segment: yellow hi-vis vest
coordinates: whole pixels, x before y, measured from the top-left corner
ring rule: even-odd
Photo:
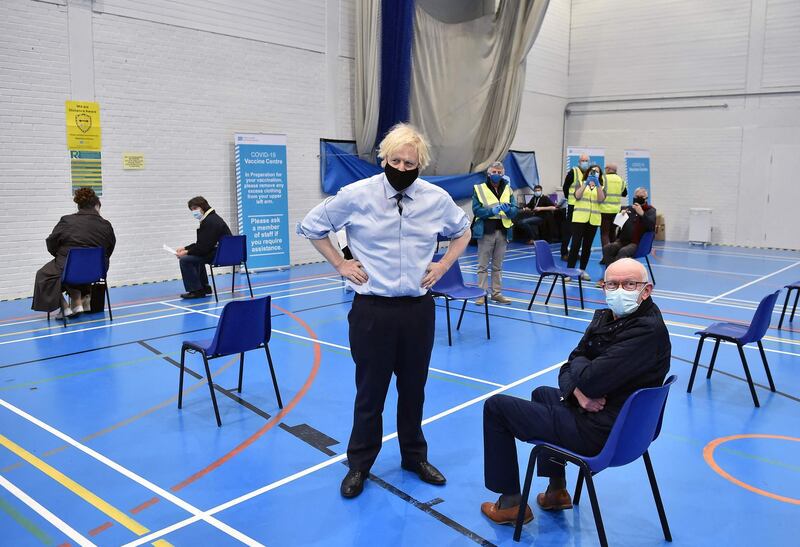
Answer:
[[[482,183],[473,187],[481,203],[484,208],[490,208],[499,203],[510,203],[511,193],[510,185],[506,184],[499,200],[488,186],[488,183]],[[512,228],[513,224],[511,219],[507,217],[505,213],[501,211],[498,216],[492,216],[488,218],[502,220],[503,227],[507,229]]]
[[[626,186],[626,182],[618,174],[605,174],[605,181],[606,183],[604,187],[605,199],[599,206],[601,213],[608,214],[615,214],[619,212],[621,203],[622,193]]]
[[[581,198],[576,200],[572,218],[572,222],[577,223],[584,223],[588,222],[594,226],[601,226],[600,202],[598,204],[597,187],[593,189],[587,186],[585,189]]]
[[[569,205],[575,205],[576,201],[574,194],[575,190],[582,184],[584,179],[583,174],[579,167],[572,167],[573,176],[573,180],[572,184],[569,189],[567,199]]]

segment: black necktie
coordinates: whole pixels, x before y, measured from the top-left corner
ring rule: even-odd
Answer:
[[[403,207],[402,204],[403,195],[402,193],[398,193],[393,196],[397,201],[398,213],[402,216]]]

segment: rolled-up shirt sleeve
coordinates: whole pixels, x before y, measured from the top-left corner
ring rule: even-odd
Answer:
[[[313,240],[326,238],[331,231],[336,232],[346,227],[349,223],[349,217],[352,212],[348,202],[347,192],[341,191],[334,196],[328,198],[310,210],[304,218],[296,225],[296,233],[301,236]]]
[[[448,196],[442,200],[442,228],[440,232],[441,236],[451,239],[455,239],[464,234],[469,227],[469,220],[465,212]]]

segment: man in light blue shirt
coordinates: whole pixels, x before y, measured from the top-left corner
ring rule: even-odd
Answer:
[[[358,496],[381,447],[383,431],[382,411],[392,374],[396,375],[398,392],[397,429],[403,468],[416,473],[425,482],[442,486],[446,479],[427,459],[427,445],[421,427],[425,386],[434,337],[435,307],[429,291],[465,250],[471,236],[467,216],[444,190],[417,177],[430,161],[427,143],[419,132],[407,124],[397,124],[384,138],[378,150],[385,173],[352,183],[311,210],[297,227],[297,233],[307,238],[357,293],[348,317],[350,346],[356,369],[356,393],[353,428],[347,450],[350,469],[341,484],[341,495],[350,498]],[[345,229],[353,260],[345,260],[333,246],[328,234]],[[440,262],[432,262],[438,235],[453,239]]]

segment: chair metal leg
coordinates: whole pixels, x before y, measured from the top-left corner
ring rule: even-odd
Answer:
[[[268,344],[264,346],[269,366],[274,387],[279,408],[283,409],[282,399],[281,398],[274,368]]]
[[[110,291],[107,282],[104,283],[105,287],[105,295],[107,307],[108,307],[109,321],[113,321],[112,306],[111,307],[110,296]]]
[[[219,302],[217,292],[214,273],[213,266],[209,266],[211,274],[212,283],[215,300],[217,302]]]
[[[798,304],[798,300],[800,300],[800,289],[797,289],[797,291],[796,295],[789,321],[790,323],[794,321],[793,320]]]
[[[712,354],[711,360],[708,369],[706,378],[709,379],[711,378],[714,368],[716,358],[721,341],[720,339],[716,339]]]
[[[247,268],[246,261],[244,264],[245,273],[251,298],[254,298],[251,282],[248,269]]]
[[[584,470],[585,479],[592,507],[593,514],[597,530],[599,540],[601,547],[608,547],[606,536],[602,519],[590,470],[586,467]]]
[[[457,330],[460,330],[460,328],[467,304],[467,299],[464,299],[464,300],[457,324]]]
[[[653,285],[655,285],[655,280],[654,276],[649,259],[650,258],[646,255],[645,257],[650,275],[650,278]]]
[[[671,542],[672,538],[662,500],[658,488],[652,464],[648,451],[644,451],[643,457],[653,495],[659,516],[665,540]]]
[[[702,348],[704,343],[705,337],[701,335],[698,345],[688,385],[687,389],[687,393],[691,393],[700,358],[702,352]]]
[[[581,309],[585,309],[584,304],[583,292],[582,287],[582,280],[580,276],[578,276],[579,292],[580,297]]]
[[[738,343],[737,345],[744,370],[745,374],[753,400],[755,407],[760,407],[759,401],[756,393],[755,388],[743,350],[743,346]]]
[[[186,348],[182,346],[181,355],[180,365],[179,380],[178,407],[179,409],[182,408],[183,382],[184,378],[185,366],[185,360]]]
[[[217,401],[215,395],[212,378],[209,365],[207,356],[204,350],[200,352],[203,358],[207,381],[213,405],[216,419],[218,427],[221,427],[222,423],[220,417]]]
[[[513,539],[517,542],[520,541],[525,512],[530,494],[535,466],[536,460],[539,453],[538,447],[534,447],[529,458],[525,481],[523,487],[522,495],[517,516],[516,521]]]
[[[50,318],[51,312],[47,312],[47,319],[48,323],[50,322]]]
[[[235,284],[236,266],[232,266],[232,270],[231,291],[231,297],[234,298],[235,296]]]
[[[564,305],[565,315],[569,316],[568,315],[568,304],[566,290],[566,284],[564,276],[559,276],[561,280]]]
[[[775,392],[776,390],[769,366],[767,360],[763,346],[761,340],[758,340],[757,343],[768,380],[771,392]]]
[[[534,291],[527,309],[530,310],[533,304],[544,276],[540,275],[538,282]]]
[[[792,290],[791,288],[787,290],[787,291],[780,318],[779,323],[777,329],[781,329],[785,314]],[[48,320],[49,318],[49,313],[48,315]],[[797,293],[800,294],[800,292]]]
[[[239,380],[238,378],[238,390],[237,388],[238,393],[241,393],[242,389],[243,374],[244,360],[244,352],[241,352],[240,355]]]
[[[488,303],[488,299],[484,301],[485,315],[486,329],[487,335],[487,339],[490,339],[490,333],[489,316]]]
[[[583,474],[583,470],[579,465],[578,477],[573,497],[573,505],[578,505],[580,502],[584,480]]]
[[[551,296],[555,286],[558,280],[558,276],[553,276],[553,282],[549,291],[547,297],[545,301],[545,305],[547,305]]]
[[[449,297],[445,296],[446,312],[447,321],[448,337],[448,346],[452,346],[451,326],[450,315],[449,301]],[[488,299],[486,296],[483,298]]]

